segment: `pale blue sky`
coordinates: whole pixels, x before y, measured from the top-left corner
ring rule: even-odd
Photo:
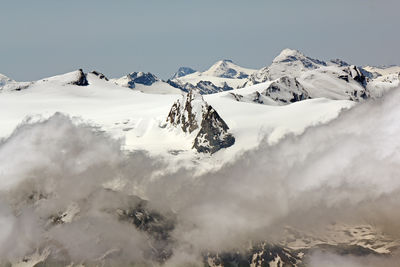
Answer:
[[[227,58],[245,67],[261,68],[266,65],[285,47],[297,49],[312,57],[323,59],[340,58],[358,65],[400,64],[400,22],[399,18],[400,0],[284,0],[268,1],[204,0],[200,1],[182,0],[147,0],[143,1],[79,0],[0,0],[0,57],[0,72],[17,80],[33,80],[81,68],[88,72],[95,69],[111,77],[118,77],[133,71],[149,71],[163,78],[167,78],[182,65],[205,70],[217,60]]]

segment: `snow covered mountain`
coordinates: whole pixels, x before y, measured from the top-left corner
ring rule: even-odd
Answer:
[[[284,76],[300,77],[303,72],[316,69],[327,66],[327,63],[319,60],[308,57],[296,50],[288,49],[284,49],[273,61],[271,65],[263,68],[253,73],[248,79],[245,85],[246,86],[264,82],[278,79]]]
[[[34,86],[49,86],[53,85],[58,86],[74,85],[79,86],[85,86],[89,85],[89,84],[86,78],[87,74],[84,73],[82,69],[81,69],[68,73],[63,74],[42,79],[37,81],[29,82],[18,82],[11,80],[10,82],[6,83],[2,86],[0,86],[0,91],[19,91],[27,89]],[[100,75],[96,71],[96,75]]]
[[[397,86],[396,75],[391,74],[393,77],[378,78],[366,70],[338,59],[326,62],[308,57],[296,50],[285,49],[274,59],[271,65],[263,68],[249,76],[243,87],[246,87],[257,84],[264,84],[264,86],[259,86],[257,92],[249,90],[245,93],[238,91],[233,94],[242,96],[236,99],[239,100],[249,101],[249,99],[254,99],[254,102],[258,102],[257,95],[269,95],[264,92],[273,84],[282,83],[282,79],[288,81],[292,79],[297,81],[290,84],[286,82],[286,86],[284,90],[276,91],[276,95],[282,94],[274,97],[281,100],[277,102],[286,103],[311,98],[325,97],[331,99],[346,99],[356,101],[361,101],[371,97],[378,97],[382,95],[384,91]],[[297,98],[293,92],[298,91],[300,86],[306,98]]]
[[[221,60],[217,62],[213,65],[207,70],[201,73],[201,76],[206,76],[217,77],[235,79],[241,79],[246,78],[254,72],[256,70],[241,67],[237,65],[231,60],[225,59],[226,60]]]
[[[109,80],[120,86],[148,93],[171,94],[180,94],[181,92],[180,90],[171,86],[167,83],[161,80],[153,74],[151,73],[138,72],[134,72],[120,78],[116,79]]]
[[[195,72],[179,77],[175,77],[167,82],[173,86],[179,88],[184,91],[187,92],[192,89],[196,89],[202,94],[208,94],[231,90],[235,89],[242,86],[246,78],[256,70],[241,67],[237,65],[230,60],[220,60],[213,65],[207,70],[203,72]]]

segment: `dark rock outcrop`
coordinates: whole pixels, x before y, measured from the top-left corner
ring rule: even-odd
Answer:
[[[273,82],[268,86],[268,88],[262,91],[261,94],[269,97],[275,101],[282,103],[292,103],[310,98],[308,93],[305,89],[296,78],[290,78],[285,76]]]
[[[197,91],[201,94],[211,94],[226,91],[233,90],[233,88],[231,87],[226,83],[223,84],[223,86],[217,86],[210,81],[200,81],[195,85],[188,83],[183,84],[176,81],[170,80],[168,80],[167,83],[174,87],[179,89],[183,91],[184,92],[188,92],[192,90],[196,90]]]
[[[71,84],[79,86],[85,86],[89,85],[88,80],[87,82],[86,74],[82,71],[84,70],[80,69],[77,72],[77,76],[76,80],[71,82]]]
[[[96,76],[100,79],[103,79],[107,81],[109,80],[104,74],[96,71],[93,71],[90,73]]]
[[[344,72],[347,73],[348,77],[347,76],[347,81],[351,78],[360,84],[361,86],[366,87],[367,83],[367,78],[361,70],[362,69],[360,69],[354,65],[350,66],[349,66],[343,69]],[[342,79],[344,78],[342,77],[338,77]]]
[[[231,147],[235,143],[235,139],[232,134],[228,133],[229,127],[225,122],[213,108],[212,106],[208,106],[206,113],[203,114],[203,120],[202,118],[201,128],[194,141],[193,147],[200,153],[210,153],[212,154],[223,148]]]
[[[159,80],[156,76],[151,73],[138,72],[135,72],[128,74],[129,79],[130,77],[130,83],[131,83],[141,84],[149,86]]]

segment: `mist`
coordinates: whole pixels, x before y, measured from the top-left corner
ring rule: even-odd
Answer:
[[[250,242],[280,243],[285,237],[285,229],[290,226],[305,232],[324,232],[327,226],[336,224],[371,225],[396,239],[400,236],[400,216],[397,212],[400,207],[400,122],[400,93],[396,89],[381,99],[367,101],[341,113],[337,119],[327,124],[309,128],[300,136],[288,135],[275,145],[267,144],[268,134],[257,149],[245,152],[221,168],[199,176],[195,169],[183,169],[173,172],[167,170],[165,159],[151,157],[144,152],[129,152],[121,150],[121,140],[115,140],[99,129],[59,113],[35,123],[24,122],[7,138],[0,141],[0,260],[15,262],[30,254],[47,252],[51,261],[82,263],[95,262],[176,266],[192,264],[201,265],[205,253],[240,249]],[[134,225],[120,214],[142,203],[174,226],[169,228],[163,240]],[[398,257],[351,257],[322,252],[316,252],[310,256],[309,266],[332,266],[345,263],[349,266],[378,266],[381,261],[386,267]],[[154,256],[161,251],[167,253],[160,259]],[[68,210],[66,218],[58,217]]]

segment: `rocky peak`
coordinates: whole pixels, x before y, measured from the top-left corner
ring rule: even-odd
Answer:
[[[206,111],[203,115],[200,131],[198,133],[194,141],[193,147],[200,153],[208,153],[212,154],[223,148],[226,148],[231,146],[235,143],[235,139],[233,135],[228,132],[229,128],[225,122],[219,115],[212,106],[208,106]]]
[[[174,79],[182,77],[193,73],[197,71],[189,67],[180,67],[176,73],[171,77],[171,80]]]
[[[171,109],[167,118],[167,122],[172,126],[181,128],[183,132],[188,133],[189,134],[198,129],[201,123],[201,117],[205,110],[207,106],[207,104],[199,93],[193,90],[191,90],[183,97],[182,101],[178,100],[174,103]]]
[[[183,98],[181,101],[177,100],[172,106],[167,118],[167,122],[170,126],[181,129],[184,132],[190,134],[196,134],[193,144],[193,148],[202,153],[214,153],[222,148],[228,147],[234,144],[235,138],[228,132],[229,128],[214,108],[207,103],[199,93],[194,90],[190,90]]]
[[[149,86],[159,80],[156,76],[151,73],[138,72],[134,72],[127,75],[131,83],[134,83],[141,84]]]

